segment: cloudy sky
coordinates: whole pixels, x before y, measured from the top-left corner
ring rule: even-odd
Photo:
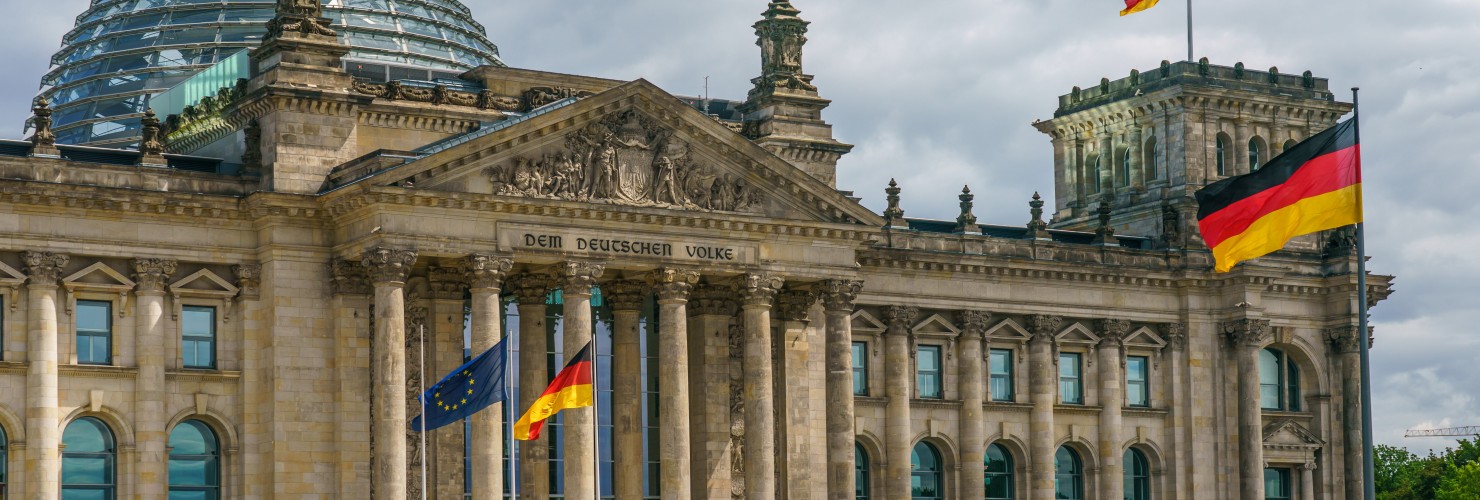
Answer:
[[[1244,0],[1226,3],[1197,0],[1197,55],[1218,64],[1312,72],[1330,79],[1332,90],[1362,86],[1370,265],[1375,272],[1398,275],[1396,294],[1374,311],[1378,339],[1373,358],[1377,442],[1424,450],[1452,445],[1453,440],[1401,438],[1406,427],[1480,425],[1480,257],[1480,223],[1480,86],[1480,3],[1473,0]],[[956,216],[954,193],[965,183],[978,195],[976,213],[985,223],[1020,224],[1027,219],[1026,201],[1035,190],[1051,192],[1051,151],[1047,139],[1028,126],[1035,119],[1050,118],[1058,96],[1076,85],[1089,86],[1185,56],[1185,5],[1169,0],[1144,13],[1120,19],[1118,0],[795,0],[811,25],[804,66],[833,106],[824,113],[840,139],[858,146],[840,165],[840,188],[855,190],[873,210],[882,210],[883,187],[892,176],[904,187],[903,205],[910,216],[947,219]],[[700,95],[707,75],[713,97],[743,98],[760,65],[751,25],[764,9],[765,0],[564,0],[557,2],[472,0],[468,3],[511,66],[629,79],[645,78],[676,94]],[[84,0],[3,0],[13,20],[1,34],[0,137],[19,137],[28,102],[62,35],[88,3]]]

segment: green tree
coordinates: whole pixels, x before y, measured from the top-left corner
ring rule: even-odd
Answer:
[[[1462,466],[1450,465],[1439,485],[1435,495],[1435,500],[1480,500],[1480,461],[1472,461]]]

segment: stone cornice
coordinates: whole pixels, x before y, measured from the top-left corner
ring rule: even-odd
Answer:
[[[216,195],[188,193],[120,186],[116,187],[75,184],[58,184],[22,180],[2,179],[0,183],[0,202],[40,207],[96,210],[113,213],[134,213],[146,216],[162,215],[204,218],[246,219],[248,214],[243,208],[241,196],[233,194]],[[161,181],[170,176],[162,174]]]

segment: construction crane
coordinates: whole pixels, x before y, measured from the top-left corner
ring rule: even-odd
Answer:
[[[1410,438],[1415,437],[1459,437],[1480,436],[1480,426],[1469,426],[1467,427],[1462,427],[1435,429],[1411,429],[1406,432],[1404,437]]]

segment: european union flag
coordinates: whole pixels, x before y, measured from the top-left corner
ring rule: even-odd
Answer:
[[[425,429],[429,431],[460,421],[493,404],[507,400],[505,381],[507,353],[505,349],[506,337],[493,347],[462,365],[446,376],[421,395],[424,411],[423,415],[413,419],[411,423],[412,430],[421,431],[421,420],[424,415],[427,419]]]

